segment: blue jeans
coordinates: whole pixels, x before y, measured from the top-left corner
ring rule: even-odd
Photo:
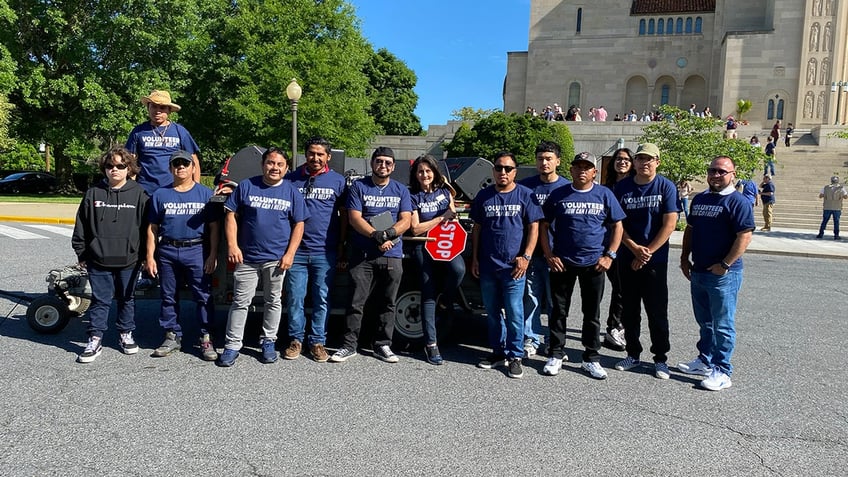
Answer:
[[[204,273],[204,248],[201,244],[185,247],[177,247],[172,245],[160,244],[157,257],[161,295],[160,324],[164,330],[174,332],[177,336],[182,337],[182,330],[179,320],[179,302],[178,295],[180,286],[185,282],[191,291],[196,305],[195,310],[196,316],[201,329],[201,334],[207,334],[211,327],[211,321],[214,317],[214,303],[210,300],[212,276]]]
[[[286,295],[286,305],[289,317],[288,330],[289,338],[304,343],[306,323],[304,307],[308,286],[311,293],[312,305],[312,316],[310,322],[310,333],[308,337],[308,345],[325,344],[326,340],[325,324],[330,308],[329,291],[333,283],[337,258],[335,252],[327,252],[322,254],[308,255],[300,253],[296,253],[292,266],[288,271],[285,281]]]
[[[516,280],[511,277],[512,269],[505,269],[494,272],[481,272],[480,277],[481,293],[488,317],[488,331],[489,343],[495,355],[503,355],[509,358],[524,358],[523,346],[524,312],[523,299],[526,280],[522,277]],[[505,317],[500,313],[502,308],[505,312]]]
[[[88,311],[90,323],[88,329],[89,336],[101,338],[108,327],[108,318],[113,298],[117,299],[117,314],[116,327],[119,332],[129,332],[135,330],[134,311],[134,294],[137,276],[139,270],[138,265],[133,265],[126,268],[104,268],[89,262],[87,264],[88,278],[92,293],[91,303]]]
[[[773,176],[775,175],[775,171],[774,164],[773,160],[766,160],[764,170],[764,175],[768,174],[770,170],[772,176]]]
[[[700,329],[700,338],[697,344],[700,359],[714,367],[718,368],[727,375],[731,375],[733,369],[730,361],[735,344],[736,333],[735,328],[735,317],[738,292],[742,283],[742,270],[730,270],[726,275],[719,276],[709,272],[692,272],[690,286],[694,314]]]
[[[436,298],[438,290],[442,290],[442,302],[446,304],[448,319],[453,308],[455,296],[465,275],[465,263],[463,257],[459,256],[448,262],[441,262],[433,260],[421,244],[412,249],[412,256],[416,263],[421,275],[422,318],[425,344],[430,345],[437,343],[436,317]]]
[[[543,312],[550,314],[553,307],[551,294],[550,275],[549,268],[544,256],[532,256],[526,274],[526,293],[524,299],[524,339],[532,341],[533,347],[538,348],[540,344],[543,331],[540,317]]]
[[[826,227],[831,217],[833,218],[834,234],[835,237],[839,237],[839,226],[841,214],[841,210],[823,210],[823,219],[820,228],[819,232],[819,236],[823,235]]]

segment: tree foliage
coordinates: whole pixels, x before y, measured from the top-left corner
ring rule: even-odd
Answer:
[[[660,111],[666,120],[652,123],[645,127],[642,136],[637,139],[639,143],[651,142],[657,145],[661,152],[661,161],[658,172],[675,182],[682,180],[697,180],[702,181],[705,177],[707,166],[715,156],[724,155],[734,160],[739,177],[750,178],[755,169],[762,167],[765,156],[761,148],[752,147],[747,141],[739,139],[725,139],[723,131],[724,122],[720,119],[711,117],[699,117],[675,107],[665,105],[660,107]]]
[[[418,98],[414,90],[417,80],[415,73],[402,61],[386,49],[382,48],[371,56],[370,60],[365,65],[363,70],[369,81],[368,94],[372,101],[370,112],[379,129],[380,134],[395,135],[420,135],[423,131],[420,120],[414,113]]]
[[[420,122],[411,114],[417,102],[414,74],[388,52],[376,54],[362,35],[353,8],[343,0],[116,0],[47,2],[43,0],[0,0],[0,94],[7,92],[12,105],[11,135],[26,144],[51,143],[59,177],[69,184],[70,174],[111,144],[122,144],[133,126],[148,119],[139,99],[154,89],[166,89],[184,109],[170,118],[183,123],[199,143],[205,171],[217,168],[223,157],[248,144],[287,146],[291,142],[292,107],[284,91],[290,79],[296,78],[304,90],[298,106],[298,140],[320,134],[351,153],[360,155],[381,126],[398,133],[420,132]],[[380,127],[370,113],[373,101],[368,88],[392,90],[380,110]],[[381,68],[391,69],[383,86],[370,84],[371,77],[383,75]]]
[[[568,158],[574,155],[573,139],[569,130],[564,124],[522,114],[496,112],[475,123],[473,127],[463,124],[456,133],[452,141],[443,145],[449,157],[461,157],[478,156],[491,159],[495,153],[505,150],[513,153],[520,164],[535,164],[535,148],[542,140],[553,141],[559,144],[562,150],[562,157]]]
[[[465,106],[457,110],[452,110],[451,115],[453,118],[458,120],[476,122],[486,118],[501,110],[495,108],[491,109],[486,109],[480,108],[476,109],[469,106]]]

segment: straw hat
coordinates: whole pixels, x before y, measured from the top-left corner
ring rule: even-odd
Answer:
[[[168,91],[160,90],[154,90],[147,96],[140,98],[141,103],[146,107],[151,103],[159,105],[165,105],[170,107],[171,112],[175,112],[180,111],[181,107],[178,105],[172,102],[170,94]]]

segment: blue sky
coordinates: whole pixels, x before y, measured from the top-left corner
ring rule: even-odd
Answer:
[[[431,124],[445,124],[451,117],[451,111],[467,106],[488,109],[503,109],[502,89],[506,71],[507,51],[527,51],[530,0],[349,0],[356,10],[364,35],[376,49],[384,47],[408,65],[417,74],[418,82],[415,90],[419,97],[417,113],[425,130]]]

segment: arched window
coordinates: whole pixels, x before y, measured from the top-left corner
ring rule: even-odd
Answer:
[[[650,19],[648,23],[648,34],[651,35],[655,33],[655,21],[654,19]]]
[[[581,32],[582,24],[582,8],[578,8],[577,13],[577,17],[576,32],[579,33]]]
[[[777,108],[777,119],[783,120],[784,116],[784,112],[783,114],[784,108],[784,101],[785,100],[781,99],[778,101]]]
[[[693,21],[691,17],[687,17],[686,19],[686,23],[685,32],[688,34],[693,32]]]
[[[663,84],[661,90],[661,104],[664,105],[669,104],[669,99],[670,89],[669,85],[665,84]]]
[[[674,24],[674,20],[673,18],[669,18],[667,19],[666,28],[666,34],[668,35],[672,35],[673,33]]]
[[[657,33],[658,35],[662,35],[664,32],[664,19],[660,18],[657,22]]]
[[[701,17],[696,17],[695,22],[695,33],[701,33],[702,31],[702,25],[703,21]]]
[[[770,120],[774,119],[774,115],[775,103],[773,99],[768,100],[767,119]]]
[[[569,86],[568,101],[567,105],[579,105],[580,103],[581,88],[580,84],[576,82],[572,82]]]
[[[683,32],[683,19],[679,17],[678,19],[677,17],[676,28],[676,33],[678,34],[682,34]]]
[[[646,29],[646,22],[643,18],[639,23],[639,35],[645,35]]]

